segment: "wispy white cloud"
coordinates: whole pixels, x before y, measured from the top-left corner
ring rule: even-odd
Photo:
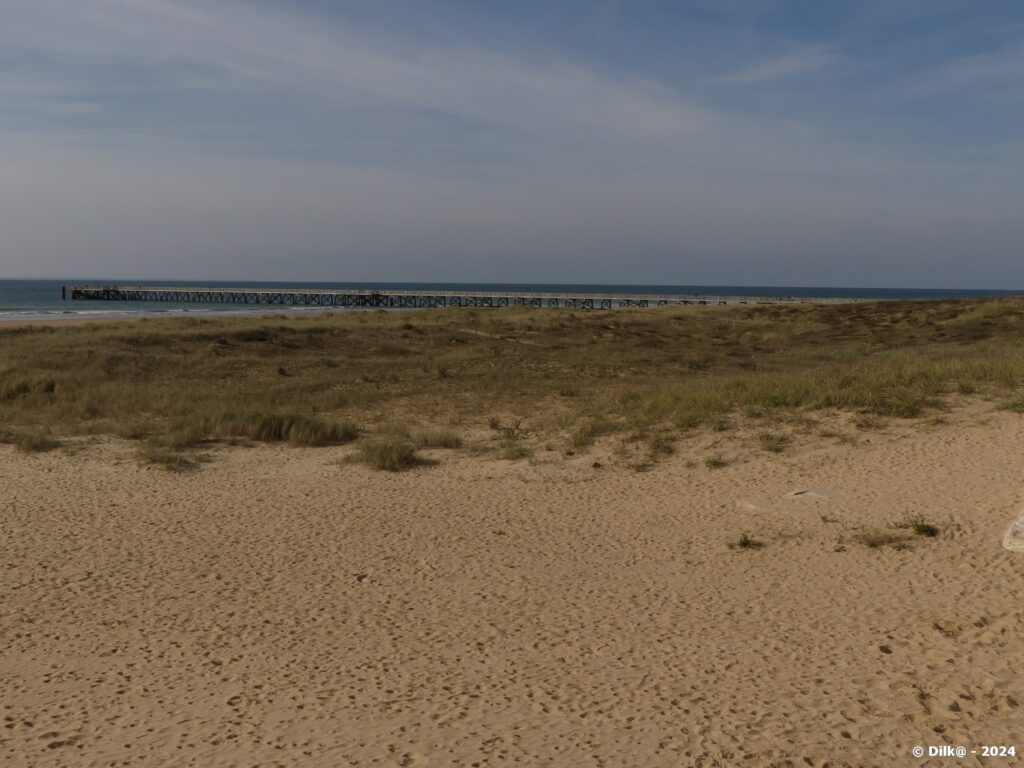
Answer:
[[[252,3],[222,2],[216,4],[179,0],[33,0],[17,6],[0,27],[0,39],[8,46],[137,68],[154,70],[173,83],[173,72],[203,70],[207,77],[241,89],[306,95],[325,103],[358,106],[392,106],[433,111],[445,115],[533,133],[563,133],[574,141],[591,136],[641,140],[679,140],[708,120],[708,113],[662,85],[638,79],[611,78],[570,60],[524,58],[475,47],[442,48],[408,39],[390,38],[348,28],[342,22],[321,20]]]
[[[1012,44],[1007,46],[983,53],[958,57],[933,70],[914,78],[919,91],[935,93],[953,89],[978,86],[989,87],[1011,86],[1024,87],[1024,45]]]
[[[781,55],[725,75],[715,78],[716,82],[738,85],[750,85],[802,75],[821,70],[832,65],[837,59],[836,54],[828,48],[820,46],[803,46]]]

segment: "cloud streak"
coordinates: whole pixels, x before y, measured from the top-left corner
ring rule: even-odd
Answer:
[[[935,93],[950,90],[977,87],[1014,87],[1019,90],[1024,86],[1024,45],[1012,45],[980,54],[959,57],[921,78],[923,91]]]
[[[820,46],[805,46],[790,51],[782,55],[755,64],[732,73],[715,78],[716,82],[735,85],[752,85],[804,75],[827,68],[836,62],[837,56],[830,50]]]
[[[305,95],[325,103],[360,108],[389,106],[437,112],[453,117],[530,133],[571,132],[577,139],[581,135],[640,140],[679,140],[707,119],[705,112],[662,85],[638,79],[610,78],[566,60],[535,61],[473,47],[441,48],[402,39],[393,40],[353,30],[338,22],[325,23],[269,7],[227,2],[214,4],[152,0],[126,2],[119,0],[64,2],[58,0],[33,0],[32,6],[5,26],[5,43],[63,56],[70,52],[102,62],[159,71],[162,81],[149,74],[154,88],[188,87],[188,79],[200,71],[214,87]],[[78,81],[78,88],[104,85]]]

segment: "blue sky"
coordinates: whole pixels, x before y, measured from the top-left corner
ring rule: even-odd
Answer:
[[[1024,216],[1024,6],[1016,2],[921,1],[571,0],[560,2],[249,0],[0,0],[0,276],[159,278],[760,284],[1024,288]]]

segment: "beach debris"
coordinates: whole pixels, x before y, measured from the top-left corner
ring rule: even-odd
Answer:
[[[358,583],[362,583],[368,576],[368,574],[364,573],[360,573],[355,575],[355,579]]]
[[[1002,544],[1003,548],[1012,551],[1024,551],[1024,515],[1015,521],[1008,529],[1003,537]]]

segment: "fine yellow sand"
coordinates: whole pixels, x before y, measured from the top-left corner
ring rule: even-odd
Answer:
[[[748,451],[722,470],[691,465],[679,454],[645,473],[615,466],[592,467],[595,453],[544,466],[439,451],[440,463],[393,475],[335,461],[352,449],[226,448],[199,471],[178,474],[138,464],[129,443],[101,442],[76,451],[24,456],[0,447],[0,540],[3,545],[0,764],[7,766],[875,766],[951,764],[912,758],[914,745],[1024,745],[1024,555],[1000,548],[1002,534],[1024,506],[1024,417],[978,413],[951,426],[872,435],[858,445],[812,444],[779,456]],[[857,528],[883,526],[917,514],[943,529],[938,539],[914,537],[908,549],[868,548],[852,539]],[[759,551],[728,548],[744,530],[766,544]]]

